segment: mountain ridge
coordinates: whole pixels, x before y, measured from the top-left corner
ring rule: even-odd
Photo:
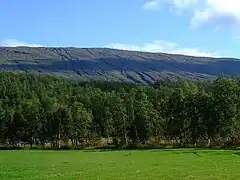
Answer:
[[[195,80],[212,79],[221,74],[234,75],[240,74],[240,59],[235,58],[197,57],[178,54],[160,53],[155,53],[123,50],[108,48],[87,48],[65,47],[32,47],[20,46],[18,47],[0,47],[0,70],[17,71],[28,71],[36,73],[56,75],[79,80],[96,80],[117,81],[150,84],[161,79],[171,79],[175,80],[180,79]]]

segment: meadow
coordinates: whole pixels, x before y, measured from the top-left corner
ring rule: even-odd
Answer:
[[[211,150],[181,149],[165,150],[121,150],[117,151],[103,150],[85,150],[87,151],[79,150],[58,151],[44,150],[4,150],[0,151],[0,179],[6,180],[10,179],[19,180],[47,179],[52,180],[61,179],[74,180],[78,179],[87,180],[122,180],[127,179],[152,180],[167,179],[165,180],[194,179],[204,180],[202,179],[217,180],[230,179],[234,180],[240,179],[240,152],[228,150]]]

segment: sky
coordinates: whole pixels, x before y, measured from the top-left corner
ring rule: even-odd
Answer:
[[[240,57],[239,45],[240,45],[240,0],[86,0],[40,0],[36,1],[30,0],[0,0],[0,46],[20,46],[75,47],[105,47],[130,50],[134,50],[154,52],[161,52],[200,56],[225,57]]]

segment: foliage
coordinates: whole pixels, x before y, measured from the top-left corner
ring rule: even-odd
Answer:
[[[27,145],[34,146],[39,145],[45,147],[50,145],[55,148],[63,146],[88,146],[99,139],[103,138],[107,139],[107,143],[120,147],[132,146],[133,144],[142,145],[156,143],[157,145],[168,144],[180,146],[235,146],[239,145],[240,135],[240,82],[238,78],[221,76],[213,82],[192,82],[188,81],[174,82],[169,81],[163,82],[158,82],[153,86],[136,85],[123,83],[109,82],[78,82],[50,76],[39,76],[31,74],[0,72],[0,140],[2,145],[9,146]]]

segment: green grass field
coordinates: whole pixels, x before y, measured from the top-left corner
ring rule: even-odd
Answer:
[[[141,150],[131,151],[129,150],[121,151],[62,151],[32,150],[0,151],[0,179],[4,180],[13,179],[15,180],[20,179],[32,180],[30,179],[51,179],[49,180],[61,179],[74,180],[79,179],[96,180],[94,179],[105,180],[110,179],[117,180],[124,179],[159,180],[164,179],[168,180],[175,179],[193,179],[204,180],[202,179],[216,180],[231,179],[236,180],[240,180],[240,152],[235,151],[213,150],[199,150],[183,149],[181,150]]]

